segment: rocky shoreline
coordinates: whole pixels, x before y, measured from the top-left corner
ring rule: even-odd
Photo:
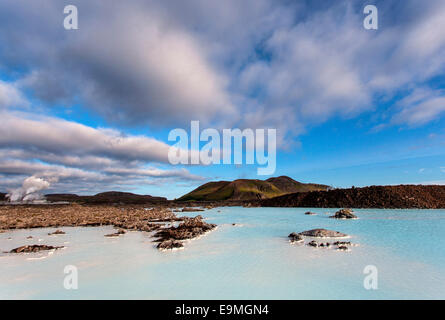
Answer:
[[[107,237],[117,237],[124,234],[130,230],[136,231],[155,232],[155,242],[160,242],[157,247],[162,250],[183,247],[182,241],[198,237],[207,232],[214,229],[217,225],[205,223],[201,215],[194,218],[186,217],[177,217],[170,207],[162,206],[147,208],[142,205],[126,205],[122,206],[102,205],[89,205],[71,204],[69,205],[26,205],[0,206],[0,232],[17,229],[61,227],[113,226],[117,229],[115,233],[103,235]],[[43,250],[52,250],[51,246],[43,245],[34,245],[32,246],[24,246],[14,249],[11,253],[37,252]],[[203,209],[194,207],[188,207],[183,212],[203,211]],[[47,235],[60,235],[65,234],[63,230],[57,230]],[[171,225],[176,222],[180,224],[176,226]]]

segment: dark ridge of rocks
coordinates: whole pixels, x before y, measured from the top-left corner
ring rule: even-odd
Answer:
[[[307,246],[318,247],[318,243],[315,241],[313,240],[308,243],[306,244],[309,245]]]
[[[33,237],[32,236],[28,236],[28,237],[25,238],[27,239],[32,239]]]
[[[201,216],[198,216],[194,218],[187,218],[180,224],[176,227],[163,228],[158,231],[154,236],[160,239],[155,241],[162,242],[166,240],[181,240],[192,239],[197,237],[215,228],[217,226],[214,224],[210,224],[203,221]]]
[[[328,237],[345,237],[348,235],[339,232],[330,230],[322,229],[311,229],[313,230],[304,231],[299,233],[299,235],[313,237],[319,237],[323,238]]]
[[[129,230],[138,231],[151,232],[161,228],[162,225],[153,223],[150,223],[146,221],[137,221],[135,222],[114,223],[113,224],[114,227]]]
[[[289,194],[269,199],[265,199],[258,202],[259,206],[266,207],[308,207],[331,208],[405,208],[436,209],[445,208],[445,186],[433,185],[399,185],[397,186],[373,186],[360,188],[338,189],[323,191],[315,191]]]
[[[333,243],[334,245],[339,246],[346,246],[351,245],[351,242],[349,241],[337,241]]]
[[[336,212],[333,216],[330,216],[330,218],[341,219],[356,219],[357,217],[358,216],[354,215],[352,210],[350,209],[340,209],[340,210]]]
[[[161,242],[157,245],[157,247],[158,249],[163,250],[169,250],[174,249],[183,248],[183,246],[182,242],[175,240],[166,240]]]
[[[306,214],[304,215],[316,215],[316,213],[310,211],[308,211],[304,213]]]
[[[49,194],[45,195],[46,200],[52,202],[56,202],[65,201],[78,203],[91,204],[112,204],[116,203],[123,204],[147,204],[167,202],[167,199],[164,197],[156,197],[148,195],[140,195],[127,192],[108,191],[110,192],[97,193],[99,194],[88,196],[81,196],[74,194]]]
[[[123,229],[119,229],[117,232],[109,234],[106,234],[105,237],[116,237],[126,233],[127,232]]]
[[[181,212],[197,212],[204,211],[206,210],[194,207],[186,207],[182,209]]]
[[[63,231],[58,229],[57,230],[51,233],[48,233],[48,235],[58,235],[67,234]]]
[[[322,242],[320,243],[314,240],[311,241],[307,243],[308,246],[324,248],[328,248],[332,246],[336,246],[337,248],[337,250],[346,250],[350,249],[347,247],[352,245],[350,242],[338,242],[338,241],[333,243],[327,242]]]
[[[6,197],[7,194],[5,193],[0,193],[0,201],[6,201],[7,200]]]
[[[41,251],[52,250],[63,248],[63,246],[58,246],[40,245],[25,245],[11,250],[9,253],[33,253]]]

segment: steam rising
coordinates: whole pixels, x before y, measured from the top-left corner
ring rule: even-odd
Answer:
[[[36,176],[32,176],[25,179],[21,188],[18,188],[10,191],[6,196],[10,202],[34,201],[43,199],[43,195],[39,192],[50,187],[50,183],[42,178],[34,177]]]

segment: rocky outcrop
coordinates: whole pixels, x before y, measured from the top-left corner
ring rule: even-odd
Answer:
[[[304,241],[304,237],[301,235],[297,233],[293,232],[290,234],[289,234],[288,238],[289,238],[291,243],[295,243]]]
[[[325,248],[336,247],[338,251],[339,250],[348,250],[351,245],[351,243],[349,242],[341,242],[339,241],[331,243],[332,242],[318,242],[314,240],[311,241],[307,243],[307,245],[312,247]]]
[[[181,241],[173,240],[167,240],[160,242],[157,246],[158,249],[163,250],[169,250],[183,248],[183,245]]]
[[[205,211],[204,209],[193,207],[186,207],[182,209],[181,212],[194,212]]]
[[[214,224],[210,224],[203,221],[201,216],[198,216],[194,218],[184,218],[185,220],[180,224],[176,227],[163,228],[156,233],[155,236],[160,239],[156,240],[161,242],[167,240],[181,240],[192,239],[197,237],[215,228],[217,226]]]
[[[339,246],[348,246],[352,245],[350,241],[337,241],[333,243],[334,245]]]
[[[314,229],[298,233],[294,232],[288,235],[291,243],[304,243],[305,236],[310,237],[323,238],[327,238],[344,237],[348,235],[339,232],[330,230],[322,229]],[[348,246],[351,246],[351,242],[347,241],[324,242],[320,242],[315,240],[312,240],[306,243],[306,245],[316,248],[326,248],[335,247],[339,250],[348,250]]]
[[[54,250],[59,249],[64,247],[62,246],[58,246],[40,245],[26,245],[11,250],[10,253],[33,253],[41,251]]]
[[[330,216],[330,218],[341,219],[357,219],[357,216],[352,213],[354,212],[350,209],[340,209],[340,210],[336,212],[333,216]]]
[[[304,231],[299,233],[299,235],[313,237],[327,238],[328,237],[345,237],[348,235],[339,232],[330,230],[322,229],[311,229],[313,230]]]
[[[311,241],[306,245],[314,247],[318,247],[318,243],[315,241],[313,240]]]
[[[65,234],[65,232],[61,230],[57,229],[57,230],[51,233],[48,233],[48,235],[61,235]]]
[[[127,232],[123,229],[119,229],[117,232],[109,234],[106,234],[105,237],[117,237],[121,235],[126,233]]]

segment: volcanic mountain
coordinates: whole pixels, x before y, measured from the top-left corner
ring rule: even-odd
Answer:
[[[267,180],[241,179],[230,181],[224,181],[210,182],[203,185],[178,199],[180,201],[206,201],[229,200],[245,200],[266,199],[291,193],[314,191],[328,190],[329,186],[325,185],[308,183],[302,183],[294,180],[286,176],[268,178]]]

